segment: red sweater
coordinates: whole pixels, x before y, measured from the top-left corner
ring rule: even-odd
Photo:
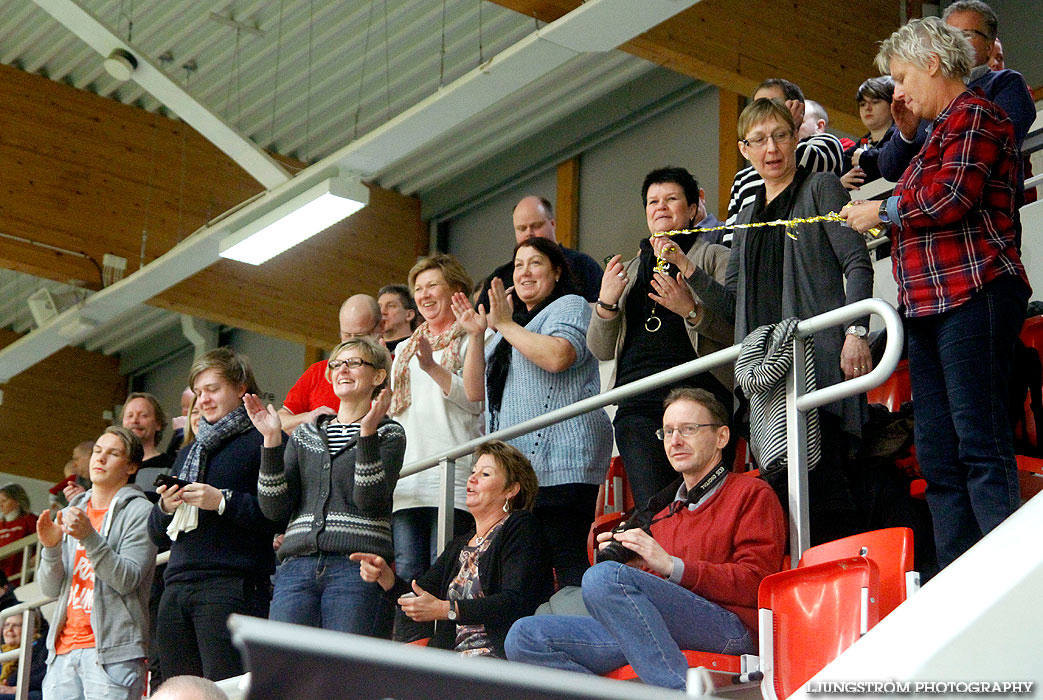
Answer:
[[[765,482],[749,476],[729,474],[719,489],[694,511],[686,509],[651,526],[651,534],[667,552],[682,559],[685,565],[682,586],[736,614],[750,631],[753,638],[757,638],[757,598],[759,585],[764,576],[780,571],[787,533],[783,511],[774,492]],[[666,514],[667,508],[658,513],[657,518]]]
[[[325,374],[328,363],[324,360],[312,364],[289,391],[283,405],[288,410],[295,415],[305,413],[324,405],[335,411],[339,409],[340,401],[334,392],[330,381],[326,379]]]
[[[22,515],[16,519],[9,522],[0,519],[0,546],[10,544],[35,532],[37,516],[29,513]],[[22,553],[11,555],[0,562],[0,569],[9,577],[13,576],[21,571],[22,561]]]

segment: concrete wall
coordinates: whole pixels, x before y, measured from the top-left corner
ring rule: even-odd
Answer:
[[[715,210],[717,203],[717,90],[708,89],[675,107],[633,127],[616,136],[585,151],[580,157],[579,249],[600,261],[616,252],[629,256],[636,252],[639,238],[648,233],[640,200],[640,187],[646,173],[657,166],[674,165],[686,167],[695,174],[706,191],[708,209]],[[556,175],[552,168],[506,190],[449,222],[449,251],[458,256],[476,280],[483,278],[495,267],[507,260],[514,243],[510,222],[510,209],[525,194],[542,194],[554,202]]]

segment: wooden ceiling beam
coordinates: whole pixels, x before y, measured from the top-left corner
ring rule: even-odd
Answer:
[[[138,269],[143,241],[146,265],[206,223],[261,191],[259,185],[230,159],[187,125],[5,66],[0,66],[0,106],[7,118],[0,137],[0,205],[0,232],[74,251],[82,251],[100,263],[107,252],[127,258],[127,275]],[[429,232],[420,218],[419,200],[371,186],[370,204],[359,213],[259,267],[222,260],[152,299],[152,305],[298,342],[329,346],[336,340],[336,309],[344,298],[358,292],[374,293],[383,284],[403,281],[416,256],[426,251]],[[96,267],[88,261],[0,237],[0,266],[46,278],[96,289],[101,285]],[[306,164],[282,159],[294,171]]]
[[[748,95],[767,77],[784,77],[800,85],[808,98],[821,102],[830,114],[832,128],[859,135],[865,130],[858,117],[854,96],[861,81],[878,73],[872,64],[877,42],[890,34],[899,25],[899,0],[850,0],[840,13],[832,0],[803,0],[799,3],[774,0],[704,0],[620,47],[634,55],[732,92]],[[580,0],[493,0],[498,4],[548,23],[581,5]]]

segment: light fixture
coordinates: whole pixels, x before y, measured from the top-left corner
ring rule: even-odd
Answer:
[[[258,265],[313,236],[366,206],[369,200],[369,189],[356,177],[333,177],[325,180],[301,193],[226,237],[220,244],[220,256],[250,264]]]
[[[126,50],[121,48],[115,48],[103,62],[104,68],[109,75],[122,82],[129,80],[132,74],[138,65],[138,61],[133,54]]]

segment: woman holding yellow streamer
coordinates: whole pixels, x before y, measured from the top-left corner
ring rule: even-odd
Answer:
[[[696,267],[687,274],[688,285],[709,310],[734,322],[736,343],[757,327],[793,317],[805,319],[871,296],[874,270],[862,235],[837,223],[821,221],[800,226],[797,236],[786,236],[782,226],[737,228],[724,285]],[[735,223],[744,224],[813,217],[840,210],[850,199],[839,179],[831,173],[811,173],[796,166],[796,125],[786,106],[769,99],[757,99],[741,113],[738,126],[740,150],[765,182],[754,203],[740,212]],[[823,461],[809,476],[812,543],[826,541],[857,532],[861,526],[846,469],[859,443],[867,409],[864,395],[828,404],[820,409]],[[845,329],[830,328],[814,335],[816,380],[819,388],[865,374],[873,368],[867,336],[867,318]],[[657,238],[652,241],[658,255],[669,262],[680,260],[670,238]],[[785,504],[786,483],[783,470],[767,478]]]

